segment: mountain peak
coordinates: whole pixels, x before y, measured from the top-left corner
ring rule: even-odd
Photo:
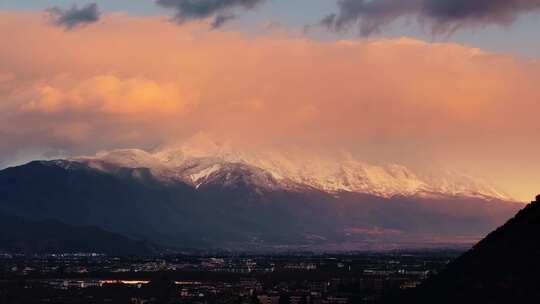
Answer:
[[[427,196],[436,195],[469,196],[507,200],[513,200],[505,194],[483,180],[460,173],[440,170],[436,173],[427,174],[420,172],[415,172],[403,165],[393,163],[380,165],[372,165],[356,158],[349,153],[320,154],[302,149],[293,149],[281,150],[270,148],[250,151],[234,147],[231,143],[216,141],[203,134],[194,137],[184,142],[161,147],[152,152],[135,149],[116,150],[106,153],[100,153],[94,157],[79,157],[72,160],[85,162],[95,167],[101,168],[101,162],[132,168],[143,167],[151,169],[157,177],[168,180],[178,179],[192,184],[197,187],[222,170],[229,168],[231,164],[240,164],[249,168],[255,174],[267,174],[277,183],[284,189],[293,189],[308,187],[327,192],[353,192],[370,194],[382,197],[422,195]],[[268,185],[256,185],[264,187]]]
[[[475,240],[504,221],[521,206],[504,201],[473,197],[441,195],[425,197],[419,195],[386,197],[390,192],[402,189],[401,180],[413,190],[417,181],[428,183],[401,167],[389,166],[398,172],[387,171],[382,167],[373,168],[362,163],[348,162],[333,165],[335,180],[322,180],[311,171],[302,175],[283,176],[278,180],[267,170],[246,163],[228,162],[212,157],[188,158],[179,166],[166,166],[150,153],[134,150],[119,150],[93,157],[80,158],[76,161],[37,161],[0,171],[0,212],[33,220],[55,219],[71,225],[89,225],[140,240],[146,240],[170,246],[193,246],[201,248],[239,248],[267,248],[272,250],[282,246],[290,248],[341,248],[345,250],[395,248],[399,246],[443,246]],[[325,182],[324,186],[342,187],[339,193],[312,186]],[[328,169],[326,163],[315,163],[314,167]],[[155,162],[160,166],[148,168],[144,166]],[[365,188],[353,188],[361,186],[360,181],[365,182]],[[298,167],[306,169],[295,163],[291,170]],[[296,182],[291,178],[306,178]],[[312,235],[322,236],[313,240]],[[115,164],[110,161],[122,161]]]

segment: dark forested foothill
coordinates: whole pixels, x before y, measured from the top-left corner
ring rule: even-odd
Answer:
[[[469,251],[449,264],[443,272],[427,281],[406,298],[409,303],[536,303],[540,297],[540,235],[540,194],[537,198],[523,209],[514,217],[501,227],[491,233]],[[400,294],[398,300],[389,302],[403,303],[404,299]]]

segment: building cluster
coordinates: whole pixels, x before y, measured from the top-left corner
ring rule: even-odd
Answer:
[[[409,253],[318,255],[204,256],[195,255],[163,256],[149,258],[119,257],[109,257],[101,255],[72,255],[0,256],[0,270],[5,280],[0,281],[0,297],[16,297],[18,292],[44,296],[48,302],[68,302],[72,297],[80,303],[126,302],[133,303],[189,303],[198,304],[221,303],[270,304],[323,304],[376,303],[387,293],[415,287],[432,274],[444,267],[457,253]]]

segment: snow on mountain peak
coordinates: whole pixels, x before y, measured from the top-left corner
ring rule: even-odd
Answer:
[[[169,166],[181,166],[187,159],[202,158],[215,158],[231,162],[241,162],[242,157],[239,152],[235,151],[230,143],[221,143],[213,140],[203,134],[199,134],[186,141],[165,146],[158,148],[153,154],[153,156]]]
[[[197,136],[185,142],[162,147],[153,152],[134,149],[118,150],[99,154],[94,157],[82,157],[73,159],[96,165],[96,161],[110,163],[132,168],[143,167],[150,168],[157,177],[168,180],[181,180],[192,184],[197,187],[216,176],[223,170],[230,170],[233,165],[242,166],[243,170],[251,167],[251,174],[260,176],[252,180],[268,184],[258,186],[274,188],[278,185],[283,188],[294,189],[301,187],[313,188],[328,192],[338,192],[342,191],[364,193],[387,197],[398,195],[408,196],[415,195],[452,195],[475,196],[510,200],[509,197],[484,181],[459,173],[448,171],[441,171],[429,174],[413,172],[406,167],[398,164],[379,165],[371,165],[356,159],[348,153],[329,156],[294,149],[286,151],[273,149],[254,151],[235,150],[232,144],[215,142],[205,136]]]

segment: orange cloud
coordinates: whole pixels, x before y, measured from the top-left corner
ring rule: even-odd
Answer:
[[[205,131],[243,145],[307,145],[322,149],[347,149],[371,161],[388,160],[422,166],[436,162],[469,168],[500,180],[518,195],[528,191],[505,177],[530,177],[540,168],[538,164],[521,169],[524,159],[529,164],[538,163],[540,125],[536,120],[540,107],[540,62],[501,54],[494,54],[465,46],[447,43],[429,43],[412,39],[370,40],[323,42],[289,37],[282,34],[255,37],[234,32],[208,31],[203,25],[191,24],[179,27],[159,18],[148,18],[113,15],[104,16],[99,24],[69,32],[51,26],[39,15],[23,13],[0,13],[0,35],[10,39],[0,50],[0,140],[11,143],[0,148],[5,156],[36,145],[76,153],[88,153],[115,147],[150,147]]]
[[[21,106],[22,111],[49,113],[68,111],[91,111],[109,114],[126,115],[167,115],[171,113],[180,113],[185,107],[187,103],[186,98],[187,94],[183,95],[176,85],[135,78],[123,79],[110,75],[96,76],[71,85],[61,84],[52,86],[44,85],[36,88],[36,98]]]

